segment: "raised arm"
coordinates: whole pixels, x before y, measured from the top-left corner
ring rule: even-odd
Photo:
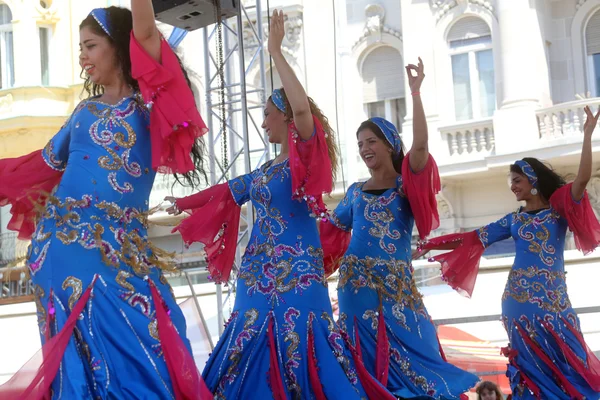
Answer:
[[[412,170],[416,172],[421,171],[425,166],[428,160],[429,155],[428,148],[428,131],[426,118],[420,94],[420,90],[422,82],[425,76],[423,62],[419,57],[418,67],[413,64],[406,65],[406,70],[413,101],[413,142],[410,151],[410,165]],[[417,74],[413,77],[413,70]]]
[[[583,197],[587,184],[591,178],[592,170],[592,151],[591,140],[593,132],[598,122],[598,119],[600,115],[600,108],[595,116],[587,105],[584,109],[587,117],[584,126],[584,136],[578,173],[571,187],[571,194],[575,200],[579,200]]]
[[[147,53],[154,59],[159,62],[161,61],[161,38],[155,22],[153,5],[151,0],[131,0],[131,7],[133,18],[133,35]]]
[[[270,31],[268,41],[268,48],[280,78],[288,100],[292,109],[294,121],[299,134],[302,139],[307,140],[312,136],[314,129],[314,124],[307,95],[302,85],[296,76],[293,70],[286,60],[282,53],[281,46],[285,33],[283,11],[274,10],[270,24]]]

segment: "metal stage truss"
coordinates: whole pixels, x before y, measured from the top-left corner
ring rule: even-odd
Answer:
[[[238,2],[238,12],[236,17],[222,21],[221,27],[217,24],[203,28],[203,34],[205,58],[205,81],[209,156],[211,185],[222,183],[226,180],[252,171],[270,158],[270,148],[266,133],[261,129],[263,109],[266,101],[265,44],[263,37],[263,18],[260,0]],[[254,219],[253,208],[249,204],[242,213],[236,258],[225,295],[222,285],[217,285],[218,318],[219,336],[224,331],[224,308],[235,292],[235,280],[241,259],[241,249],[245,248],[244,244],[249,238]],[[222,73],[218,70],[222,67]]]

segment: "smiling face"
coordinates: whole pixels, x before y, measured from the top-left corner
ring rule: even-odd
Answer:
[[[267,132],[269,143],[281,144],[286,138],[288,130],[288,125],[285,114],[276,107],[271,100],[266,102],[266,106],[264,110],[264,119],[261,127]]]
[[[385,141],[380,138],[370,129],[364,129],[359,131],[357,136],[359,151],[361,157],[368,168],[374,170],[383,167],[389,167],[393,168],[392,156],[392,150],[390,145]]]
[[[530,199],[534,196],[530,193],[533,187],[526,176],[515,172],[510,172],[510,187],[511,191],[515,194],[517,201],[525,201]]]
[[[79,62],[81,67],[93,83],[100,85],[106,85],[115,79],[120,72],[116,54],[116,50],[107,36],[96,34],[89,26],[85,26],[80,31],[80,51]]]

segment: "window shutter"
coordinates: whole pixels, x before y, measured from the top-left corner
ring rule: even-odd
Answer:
[[[402,57],[398,51],[392,47],[388,46],[383,46],[375,49],[368,54],[362,66],[363,92],[363,103],[370,103],[390,99],[401,98],[405,97],[404,78],[404,65]]]
[[[11,10],[9,6],[5,4],[0,4],[0,25],[4,25],[12,23],[12,14]]]
[[[491,36],[491,31],[487,23],[483,20],[481,18],[469,16],[458,20],[451,28],[448,34],[447,39],[448,42],[457,41],[468,39],[472,39],[487,36]]]
[[[590,55],[600,53],[600,10],[595,12],[588,22],[586,27],[585,34],[587,54]]]

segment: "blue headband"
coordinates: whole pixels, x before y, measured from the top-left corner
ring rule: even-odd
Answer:
[[[280,110],[281,112],[286,113],[286,109],[284,97],[283,92],[279,89],[275,89],[272,94],[271,99],[276,108]]]
[[[397,129],[394,124],[383,118],[379,117],[370,118],[370,121],[376,124],[380,129],[393,149],[395,154],[399,154],[402,150],[402,142],[399,134]]]
[[[104,8],[96,8],[89,13],[96,21],[107,35],[112,38],[111,31],[110,33],[111,27],[109,21],[108,9]]]
[[[523,173],[528,179],[534,188],[536,188],[538,179],[537,175],[533,169],[530,164],[523,160],[519,160],[514,163],[521,169]]]

